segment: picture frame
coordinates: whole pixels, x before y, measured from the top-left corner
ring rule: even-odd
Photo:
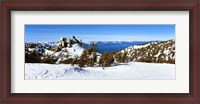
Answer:
[[[1,77],[1,84],[0,89],[1,93],[1,103],[135,103],[142,104],[146,103],[150,104],[159,103],[166,103],[175,104],[179,103],[184,104],[200,104],[200,83],[199,56],[199,8],[199,0],[170,0],[166,1],[162,0],[115,0],[117,1],[109,0],[85,0],[84,3],[80,0],[35,0],[37,1],[29,0],[26,1],[22,0],[6,0],[1,2],[1,33],[0,37],[1,45],[1,71],[0,69]],[[11,93],[11,78],[12,80],[11,71],[11,42],[12,44],[11,37],[11,11],[189,11],[189,39],[189,88],[189,93]]]

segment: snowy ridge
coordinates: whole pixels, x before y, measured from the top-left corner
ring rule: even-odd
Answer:
[[[52,49],[54,48],[50,49],[50,50],[45,47],[41,47],[29,48],[27,49],[26,53],[29,53],[35,51],[37,55],[41,56],[41,60],[42,59],[47,56],[50,56],[54,58],[54,59],[58,59],[58,63],[57,61],[58,64],[60,60],[61,61],[64,60],[68,58],[73,58],[81,56],[82,53],[84,49],[77,44],[73,44],[72,47],[68,48],[69,47],[63,48],[59,51],[56,51]]]
[[[24,43],[28,46],[30,46],[32,44],[41,45],[39,46],[46,47],[56,47],[58,43],[59,42],[28,42]]]
[[[121,51],[122,53],[127,52],[128,52],[128,56],[134,61],[144,62],[161,63],[175,63],[175,40],[170,40],[166,41],[158,42],[153,42],[141,45],[136,45],[128,47]]]

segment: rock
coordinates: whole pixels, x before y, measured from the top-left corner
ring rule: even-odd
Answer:
[[[59,44],[58,45],[58,46],[65,47],[71,47],[73,43],[74,44],[77,44],[75,43],[80,44],[80,41],[77,39],[76,38],[74,35],[72,38],[65,38],[61,37],[60,40]]]

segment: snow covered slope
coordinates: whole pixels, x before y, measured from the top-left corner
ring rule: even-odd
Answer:
[[[58,52],[55,52],[53,55],[52,53],[53,56],[58,58],[67,57],[71,57],[72,58],[76,56],[81,56],[82,53],[84,49],[77,44],[73,44],[75,45],[71,45],[73,46],[69,48],[68,47],[64,48],[62,48],[62,50]]]
[[[73,44],[71,48],[66,48],[68,53],[72,56],[78,55],[76,56],[81,56],[82,53],[84,49],[77,44],[74,44],[74,46]]]
[[[132,61],[146,62],[155,63],[171,63],[175,64],[175,40],[169,40],[167,41],[157,42],[153,42],[141,45],[136,45],[128,47],[121,51],[122,53],[127,52],[128,52],[128,55]]]
[[[68,48],[69,47],[64,48],[63,47],[60,51],[56,52],[52,50],[50,50],[44,47],[40,47],[39,49],[39,47],[35,48],[28,48],[28,51],[25,52],[27,53],[35,51],[37,55],[38,54],[40,57],[41,55],[41,58],[48,56],[50,56],[55,57],[53,58],[60,60],[58,61],[68,58],[72,58],[76,57],[81,56],[81,55],[84,50],[84,49],[77,44],[73,44],[72,47]]]
[[[145,80],[146,79],[158,79],[156,80],[163,79],[175,79],[175,65],[173,64],[155,64],[149,63],[133,62],[129,62],[131,63],[121,64],[117,66],[109,67],[108,67],[103,70],[102,67],[86,67],[81,69],[79,68],[80,67],[63,64],[36,64],[30,64],[26,63],[25,66],[25,79],[67,79],[65,80],[72,79],[130,79],[134,80],[141,79]]]
[[[73,58],[80,57],[82,53],[84,50],[84,49],[77,44],[73,44],[75,45],[71,45],[73,46],[69,48],[64,48],[60,51],[55,53],[56,54],[53,54],[54,57],[58,59],[59,60],[55,63],[60,63],[60,62],[69,58]]]

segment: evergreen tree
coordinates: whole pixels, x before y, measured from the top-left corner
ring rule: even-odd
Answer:
[[[104,52],[101,56],[99,62],[99,66],[106,67],[112,66],[111,65],[114,61],[113,55],[114,55],[111,51],[110,53],[108,52]]]

